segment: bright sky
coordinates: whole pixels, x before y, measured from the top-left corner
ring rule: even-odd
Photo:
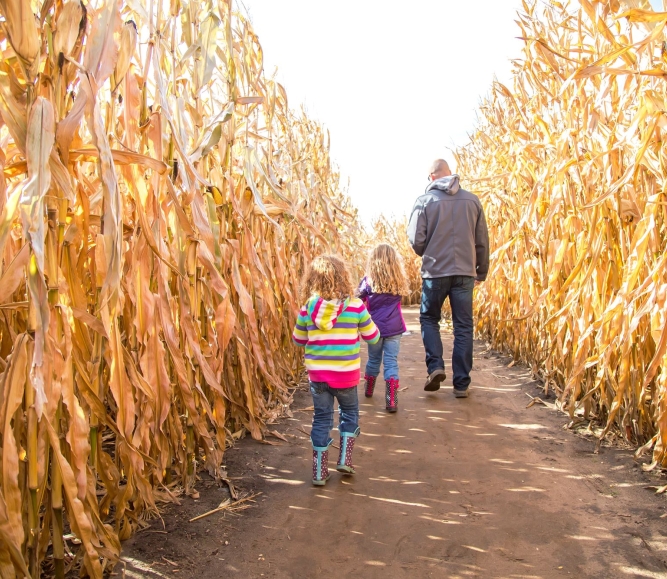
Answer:
[[[285,87],[292,109],[304,105],[310,117],[322,122],[330,131],[333,161],[339,166],[344,184],[349,180],[349,193],[365,224],[380,213],[399,216],[409,213],[416,197],[425,189],[430,161],[441,156],[453,163],[449,148],[464,145],[475,124],[475,111],[482,97],[487,94],[495,74],[502,82],[510,79],[511,59],[521,57],[520,29],[515,21],[521,0],[412,0],[408,2],[368,0],[236,0],[247,8],[264,52],[265,70],[270,77],[277,68],[276,78]]]

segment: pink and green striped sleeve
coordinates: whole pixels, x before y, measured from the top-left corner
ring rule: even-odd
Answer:
[[[378,342],[380,338],[379,330],[373,321],[365,305],[362,305],[362,308],[359,314],[359,331],[363,339],[370,344],[374,344]]]
[[[295,343],[300,346],[306,346],[308,342],[308,333],[307,329],[308,323],[308,315],[305,305],[300,311],[295,325],[293,333],[292,338]]]

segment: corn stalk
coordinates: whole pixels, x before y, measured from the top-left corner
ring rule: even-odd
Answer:
[[[229,1],[125,2],[121,0],[46,2],[37,14],[28,0],[0,0],[0,315],[0,576],[37,577],[43,570],[61,577],[80,561],[88,576],[100,578],[118,559],[121,543],[181,487],[193,491],[197,466],[219,475],[225,449],[244,432],[261,439],[267,422],[283,414],[302,362],[289,340],[297,304],[297,284],[305,263],[321,251],[336,251],[351,259],[353,241],[361,231],[355,210],[341,189],[329,156],[328,134],[318,124],[289,108],[285,89],[263,73],[261,47],[250,25]],[[62,538],[68,530],[81,541],[78,549]]]
[[[667,168],[664,163],[667,96],[666,13],[653,13],[648,2],[538,2],[526,0],[518,21],[525,44],[522,58],[515,61],[511,85],[495,83],[480,110],[481,120],[468,145],[457,150],[458,167],[467,184],[483,198],[493,245],[490,276],[477,292],[478,330],[495,346],[528,363],[543,378],[545,392],[554,390],[574,423],[600,421],[599,440],[612,432],[645,451],[653,449],[652,467],[667,464],[667,327],[665,312],[667,292]]]

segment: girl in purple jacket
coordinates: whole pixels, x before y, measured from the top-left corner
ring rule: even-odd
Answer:
[[[392,246],[385,244],[380,244],[372,250],[367,267],[367,272],[359,287],[359,296],[366,304],[372,319],[380,331],[380,340],[374,344],[368,344],[368,360],[365,371],[365,397],[372,397],[377,377],[380,371],[380,365],[384,361],[384,377],[386,385],[386,409],[390,412],[396,412],[398,408],[397,394],[399,389],[398,358],[401,337],[406,328],[401,309],[401,297],[407,294],[407,280],[399,256]]]

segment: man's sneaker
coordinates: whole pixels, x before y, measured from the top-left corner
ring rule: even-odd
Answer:
[[[426,391],[435,391],[439,390],[441,384],[446,378],[446,374],[444,369],[436,369],[429,375],[425,384],[424,389]]]
[[[467,398],[469,394],[469,389],[467,388],[462,390],[454,388],[453,393],[454,391],[454,396],[457,398]]]

